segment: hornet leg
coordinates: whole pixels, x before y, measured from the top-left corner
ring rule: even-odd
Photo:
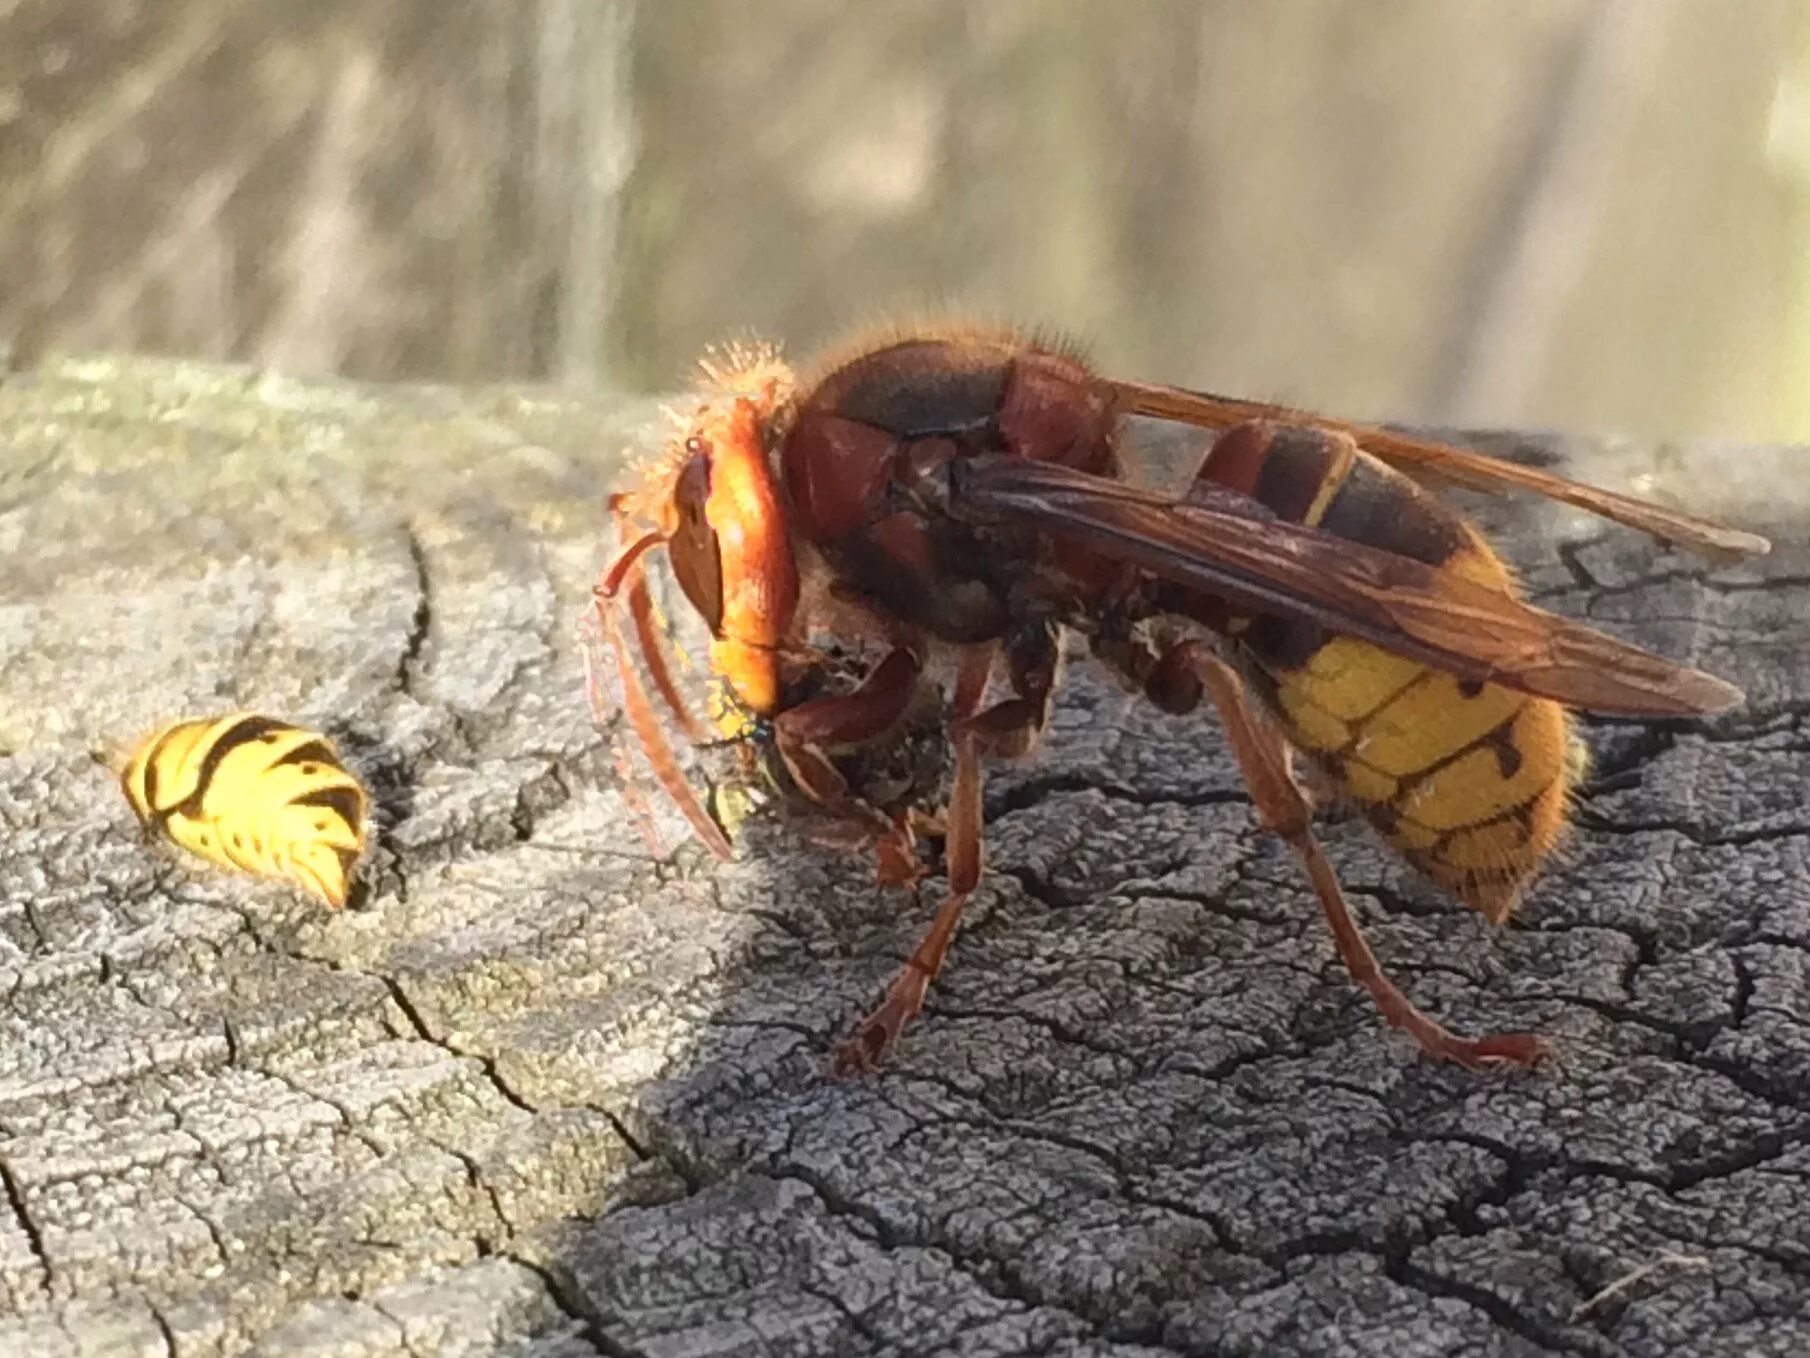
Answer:
[[[1272,726],[1252,707],[1239,672],[1198,642],[1184,642],[1189,664],[1214,703],[1262,821],[1294,848],[1307,870],[1343,960],[1353,979],[1371,995],[1388,1024],[1409,1033],[1427,1054],[1476,1071],[1503,1065],[1531,1067],[1548,1051],[1545,1044],[1535,1033],[1515,1032],[1470,1038],[1455,1034],[1421,1011],[1384,973],[1354,919],[1333,870],[1311,829],[1307,804],[1289,772],[1286,747]]]
[[[882,1002],[835,1051],[834,1062],[839,1075],[869,1071],[881,1062],[922,1007],[927,991],[942,967],[966,903],[981,878],[983,828],[982,755],[1017,756],[1030,749],[1048,717],[1057,653],[1054,629],[1040,627],[1008,644],[1007,657],[1015,695],[988,709],[981,709],[997,646],[972,647],[963,658],[957,678],[949,730],[955,753],[954,785],[947,817],[946,850],[948,891],[925,934],[889,986]]]

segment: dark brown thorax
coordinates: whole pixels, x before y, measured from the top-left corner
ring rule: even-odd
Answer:
[[[1111,395],[1075,357],[1012,337],[977,332],[909,339],[867,351],[829,371],[799,406],[782,448],[782,476],[795,513],[794,531],[817,547],[839,575],[888,611],[950,642],[972,642],[1002,637],[1027,611],[1061,613],[1072,598],[1120,577],[1120,572],[1084,550],[1030,537],[980,530],[924,508],[913,489],[952,462],[990,454],[1053,462],[1102,476],[1118,475]]]

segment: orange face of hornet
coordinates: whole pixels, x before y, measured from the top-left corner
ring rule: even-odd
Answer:
[[[846,753],[885,747],[920,707],[933,660],[952,674],[942,712],[953,765],[947,813],[948,893],[912,958],[837,1055],[843,1069],[874,1065],[921,1006],[981,872],[982,763],[1029,753],[1048,720],[1063,635],[1074,634],[1123,682],[1178,715],[1211,701],[1264,821],[1297,849],[1352,975],[1427,1053],[1474,1068],[1536,1062],[1544,1046],[1532,1033],[1460,1037],[1421,1012],[1385,977],[1357,929],[1289,769],[1291,748],[1351,802],[1398,853],[1459,898],[1501,921],[1561,836],[1580,760],[1569,709],[1664,719],[1718,711],[1740,700],[1732,686],[1526,604],[1483,535],[1421,483],[1530,490],[1722,560],[1767,549],[1764,539],[1461,449],[1258,403],[1095,375],[1071,352],[1003,332],[954,328],[902,335],[851,350],[802,380],[767,351],[742,352],[706,369],[712,386],[643,488],[611,499],[625,544],[595,590],[601,627],[615,655],[625,717],[664,787],[711,850],[728,857],[729,842],[681,774],[647,684],[688,739],[705,736],[670,675],[643,572],[647,552],[664,545],[683,593],[711,630],[711,669],[771,747],[794,788],[836,818],[865,828],[891,881],[909,877],[910,826],[871,805]],[[1217,435],[1189,485],[1174,495],[1137,488],[1123,474],[1124,421],[1133,416],[1180,422]],[[824,638],[870,647],[877,658],[859,682],[824,686]]]

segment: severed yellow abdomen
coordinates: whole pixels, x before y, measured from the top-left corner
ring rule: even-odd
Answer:
[[[244,712],[175,723],[151,735],[134,751],[120,777],[126,797],[143,824],[193,854],[226,867],[288,880],[335,908],[344,904],[352,871],[364,849],[368,795],[323,735],[267,717]]]

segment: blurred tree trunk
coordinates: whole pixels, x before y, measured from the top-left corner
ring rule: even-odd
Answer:
[[[230,0],[162,0],[156,4],[24,0],[4,19],[0,87],[14,92],[0,115],[0,328],[29,350],[46,344],[126,347],[253,359],[300,371],[338,370],[371,377],[554,375],[602,378],[603,327],[613,292],[615,202],[632,136],[624,72],[632,9],[588,0],[543,0],[532,6],[413,0],[373,7],[342,0],[292,7]]]
[[[853,10],[821,0],[769,0],[754,19],[741,0],[542,0],[514,7],[442,0],[271,6],[241,0],[19,0],[0,19],[0,338],[45,344],[159,349],[375,377],[530,377],[670,389],[706,341],[755,329],[806,353],[854,325],[950,310],[1073,331],[1112,367],[1370,416],[1563,425],[1662,434],[1810,435],[1805,398],[1804,241],[1810,9],[1800,0],[1709,6],[1650,0],[1535,0],[1494,8],[1415,0],[1246,5],[1230,0],[1153,0],[1136,6],[952,3]]]

